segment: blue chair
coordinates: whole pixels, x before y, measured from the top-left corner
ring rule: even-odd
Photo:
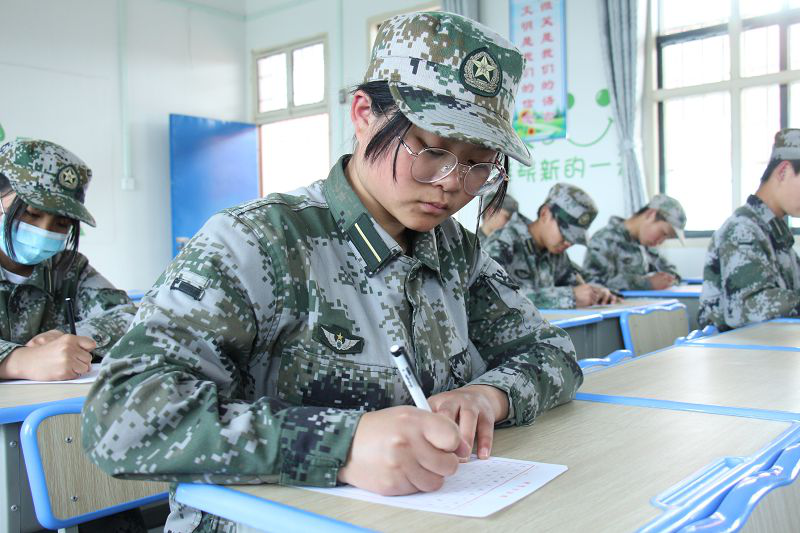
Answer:
[[[613,365],[627,359],[633,358],[634,354],[629,350],[624,349],[615,351],[603,358],[588,358],[579,360],[578,365],[584,370],[590,369],[596,367],[605,367]]]
[[[656,305],[643,308],[624,311],[620,317],[620,325],[622,332],[624,347],[635,355],[649,353],[674,344],[677,338],[688,335],[689,331],[689,318],[686,306],[680,302],[666,305]]]
[[[36,516],[41,525],[49,529],[64,529],[125,510],[168,499],[168,487],[166,483],[120,480],[107,475],[84,456],[80,441],[80,402],[52,404],[38,409],[26,416],[21,429],[21,442]]]

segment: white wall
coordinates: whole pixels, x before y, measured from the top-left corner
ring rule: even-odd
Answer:
[[[567,120],[568,135],[566,139],[534,143],[532,147],[533,175],[520,173],[521,165],[512,160],[509,191],[520,203],[520,209],[526,216],[535,219],[537,210],[555,182],[571,183],[585,190],[598,205],[599,212],[589,231],[593,232],[607,224],[609,216],[623,213],[622,183],[619,171],[620,159],[610,106],[598,104],[598,95],[607,87],[601,61],[596,3],[566,1],[567,55],[567,89],[574,97],[574,106],[568,109]],[[509,38],[509,4],[484,0],[481,6],[481,16],[484,22]],[[474,229],[478,201],[473,201],[458,216],[469,229]],[[579,265],[585,252],[585,247],[575,245],[567,252]],[[552,169],[557,167],[559,171],[544,173],[543,164]],[[565,172],[568,166],[572,169],[572,178],[567,178]],[[577,172],[582,162],[584,173]]]
[[[105,275],[122,288],[148,288],[171,258],[171,232],[169,188],[168,114],[179,113],[229,120],[254,121],[253,53],[325,34],[328,47],[327,76],[332,160],[351,150],[352,136],[348,104],[339,104],[339,91],[359,83],[368,63],[368,23],[397,12],[436,4],[436,0],[396,0],[388,3],[369,0],[75,0],[0,0],[0,121],[9,139],[17,136],[40,137],[62,143],[85,159],[95,172],[86,203],[99,222],[96,229],[86,227],[80,248]],[[554,181],[542,181],[541,161],[558,161],[560,178],[586,189],[600,207],[600,214],[590,230],[595,231],[623,209],[617,143],[609,106],[598,105],[596,96],[607,85],[601,68],[597,14],[594,2],[567,2],[567,34],[568,88],[576,102],[569,112],[569,139],[533,145],[536,174],[532,181],[519,175],[518,165],[513,165],[510,192],[522,202],[523,212],[531,217]],[[500,0],[480,0],[482,22],[508,37],[508,3]],[[705,242],[685,249],[666,248],[684,275],[700,275]],[[565,163],[571,158],[582,158],[585,166],[584,177],[564,178]],[[474,227],[477,208],[475,201],[458,214],[465,226]],[[125,153],[135,188],[123,191]],[[570,252],[579,262],[585,250],[577,245]],[[123,114],[129,122],[124,139],[121,124]]]
[[[437,0],[395,0],[391,2],[368,0],[297,0],[290,2],[283,0],[248,0],[246,60],[250,66],[247,72],[247,113],[251,120],[254,116],[255,106],[253,52],[272,49],[323,35],[327,38],[327,65],[328,97],[330,117],[330,150],[332,162],[344,154],[352,151],[352,129],[349,117],[349,100],[343,104],[339,104],[339,92],[343,89],[348,91],[362,80],[369,60],[369,21],[381,20],[401,11],[410,11],[435,4]]]
[[[94,266],[120,288],[149,288],[171,258],[168,113],[190,114],[228,120],[244,120],[245,64],[241,53],[245,46],[244,29],[243,1],[208,0],[195,4],[174,0],[142,0],[113,2],[109,0],[0,0],[0,121],[9,140],[18,136],[44,138],[62,144],[85,160],[95,175],[87,196],[87,206],[98,222],[97,229],[85,225],[80,248]],[[123,140],[127,140],[134,190],[123,190]],[[123,114],[128,120],[127,136],[123,136],[121,125]]]

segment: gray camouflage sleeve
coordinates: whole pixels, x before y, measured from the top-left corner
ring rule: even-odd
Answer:
[[[77,334],[92,337],[97,343],[97,347],[92,354],[103,357],[108,351],[122,336],[127,330],[136,312],[136,307],[124,291],[117,289],[88,263],[80,275],[75,309],[77,318],[76,327]],[[68,331],[68,325],[63,325],[64,331]]]
[[[491,385],[505,391],[509,398],[509,417],[502,425],[518,425],[532,423],[542,412],[573,399],[576,391],[583,381],[582,371],[577,364],[574,347],[568,335],[561,329],[548,323],[528,299],[517,290],[517,286],[495,261],[485,258],[480,274],[470,288],[468,314],[470,318],[470,338],[487,365],[487,372],[473,380],[471,384]]]
[[[572,309],[576,307],[575,294],[572,286],[558,286],[556,287],[545,287],[535,288],[532,292],[528,293],[528,297],[538,309]]]
[[[742,225],[730,233],[719,249],[721,284],[728,296],[722,299],[725,321],[731,327],[739,327],[749,323],[762,321],[778,317],[788,317],[797,316],[800,305],[800,293],[793,290],[781,288],[776,281],[782,276],[765,245],[766,240],[755,234],[755,230]]]
[[[283,305],[281,285],[288,275],[275,265],[274,250],[265,250],[247,226],[229,214],[213,216],[168,268],[145,298],[131,328],[104,360],[100,375],[89,394],[83,410],[83,444],[88,456],[106,472],[116,477],[185,482],[190,481],[218,483],[270,482],[324,486],[336,485],[338,469],[345,462],[360,411],[291,405],[274,397],[253,398],[246,393],[254,387],[248,370],[254,365],[268,365]]]
[[[621,262],[623,256],[618,247],[611,246],[607,241],[600,240],[593,238],[589,244],[583,265],[583,270],[587,277],[587,281],[602,284],[611,290],[648,290],[652,288],[646,276],[627,271]]]
[[[584,257],[583,266],[583,272],[586,277],[586,282],[593,283],[607,284],[607,280],[609,276],[609,272],[613,264],[608,260],[602,252],[602,249],[595,244],[592,239],[590,240]]]

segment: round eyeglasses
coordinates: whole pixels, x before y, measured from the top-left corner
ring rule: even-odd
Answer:
[[[457,166],[464,170],[457,175],[462,182],[463,190],[473,196],[480,196],[492,192],[504,181],[509,180],[502,166],[496,162],[485,162],[472,165],[464,165],[459,162],[457,156],[448,150],[437,148],[425,148],[418,153],[413,151],[399,135],[398,140],[405,149],[414,159],[411,168],[412,177],[418,182],[427,183],[437,182],[447,177]]]

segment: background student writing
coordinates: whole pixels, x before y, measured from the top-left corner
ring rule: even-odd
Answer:
[[[0,379],[71,380],[89,371],[93,355],[102,356],[126,330],[136,310],[124,291],[117,290],[90,265],[87,258],[77,251],[81,222],[94,226],[96,222],[83,204],[92,172],[79,158],[61,146],[43,140],[16,140],[0,147],[0,303]],[[70,335],[64,301],[68,297],[74,301],[77,335]]]

